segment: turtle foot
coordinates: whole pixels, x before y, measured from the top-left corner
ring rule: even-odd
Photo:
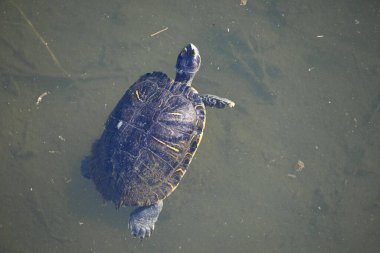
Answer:
[[[158,219],[160,213],[162,209],[163,204],[162,200],[155,204],[147,206],[140,207],[134,210],[130,215],[129,219],[128,228],[130,229],[131,233],[134,237],[138,237],[142,239],[146,237],[150,237],[153,232],[156,223]]]
[[[235,106],[235,102],[232,101],[226,98],[223,98],[215,95],[207,94],[199,94],[200,97],[206,106],[222,109],[225,108],[232,108]]]

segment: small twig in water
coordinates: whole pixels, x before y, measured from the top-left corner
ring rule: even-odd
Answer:
[[[34,26],[30,20],[22,10],[16,3],[11,0],[10,1],[10,2],[19,12],[23,18],[29,26],[33,32],[40,41],[46,48],[53,61],[58,68],[67,76],[69,77],[71,76],[62,66],[52,50],[50,48],[45,40]]]
[[[167,28],[169,27],[166,27],[161,30],[150,35],[152,37],[153,37],[169,29]]]
[[[37,98],[36,105],[39,105],[42,101],[43,98],[49,94],[51,93],[48,91],[43,93]]]

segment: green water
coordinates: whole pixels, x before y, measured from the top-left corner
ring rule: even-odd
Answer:
[[[39,1],[13,0],[32,24],[34,30],[11,1],[1,0],[0,8],[0,252],[306,252],[380,252],[380,21],[380,1],[248,0],[247,6],[239,6],[239,0],[201,1],[72,1]],[[100,136],[107,116],[125,91],[140,75],[153,70],[164,71],[174,78],[174,64],[179,50],[190,41],[197,46],[202,56],[202,67],[193,84],[201,92],[228,97],[237,103],[236,108],[228,110],[209,109],[204,139],[181,185],[164,203],[164,208],[152,237],[143,241],[132,238],[127,229],[129,207],[116,211],[112,204],[104,203],[91,182],[80,177],[80,162],[89,153],[92,142]],[[165,27],[169,28],[155,37],[149,36]],[[37,98],[45,92],[50,92],[36,105]],[[299,170],[298,161],[304,162],[304,168]],[[48,48],[57,57],[55,62]]]

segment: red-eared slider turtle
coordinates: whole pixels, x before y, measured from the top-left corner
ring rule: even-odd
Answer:
[[[85,158],[82,163],[82,175],[94,181],[97,189],[102,195],[105,200],[112,200],[118,209],[121,205],[138,206],[129,216],[129,228],[132,234],[141,238],[150,237],[163,205],[163,200],[175,190],[186,171],[201,141],[206,121],[206,115],[205,106],[220,108],[233,107],[235,102],[214,95],[200,94],[191,86],[192,80],[200,67],[201,59],[198,49],[191,43],[182,49],[177,59],[175,81],[171,80],[166,74],[159,72],[148,73],[142,76],[127,90],[110,115],[105,125],[105,129],[100,139],[94,143],[91,155]]]

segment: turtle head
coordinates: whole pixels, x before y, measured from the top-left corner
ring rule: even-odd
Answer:
[[[196,46],[190,43],[191,44],[186,45],[181,51],[178,56],[176,66],[176,76],[175,81],[178,81],[188,83],[188,85],[191,85],[191,83],[195,75],[199,69],[201,64],[201,58],[198,50]]]

